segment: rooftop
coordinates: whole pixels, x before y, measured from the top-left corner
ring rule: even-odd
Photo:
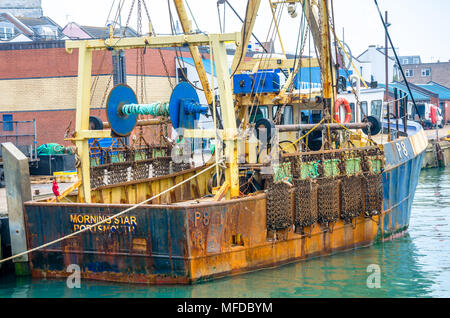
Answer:
[[[442,100],[450,100],[450,89],[446,87],[435,82],[430,82],[427,84],[420,84],[416,85],[426,89],[439,95],[439,99]]]
[[[410,86],[411,90],[414,100],[417,101],[430,101],[430,96],[413,88],[410,83]],[[408,93],[408,89],[406,85],[402,83],[398,82],[392,82],[394,83],[389,83],[389,91],[393,96],[394,92],[394,88],[396,88],[403,91]],[[386,88],[385,84],[379,83],[378,86],[381,87]],[[433,94],[432,92],[429,93]]]
[[[80,26],[81,29],[87,33],[93,38],[95,39],[99,39],[109,37],[109,28],[107,27],[85,26]],[[136,37],[137,33],[131,28],[127,26],[125,34],[125,37]],[[114,28],[114,36],[120,37],[123,33],[123,29]]]

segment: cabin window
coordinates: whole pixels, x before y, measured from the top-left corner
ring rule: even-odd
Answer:
[[[382,106],[382,101],[380,100],[376,100],[371,102],[371,116],[373,116],[379,119],[381,118]]]
[[[308,124],[309,122],[309,117],[310,119],[309,112],[310,111],[302,110],[300,113],[301,119],[300,117],[301,124]]]
[[[360,118],[361,122],[364,117],[364,115],[368,115],[368,105],[367,101],[363,101],[360,103],[361,107],[361,108]]]
[[[11,114],[4,114],[2,118],[3,118],[3,131],[13,131],[13,115]]]
[[[422,77],[429,77],[431,74],[431,70],[429,69],[422,69]]]
[[[264,118],[266,119],[269,118],[268,113],[268,107],[266,106],[254,106],[248,108],[248,112],[250,116],[249,122],[252,123],[256,123],[259,119]]]
[[[351,111],[351,118],[350,123],[355,123],[356,114],[355,109],[355,103],[349,103]]]
[[[414,75],[414,70],[411,69],[407,69],[405,72],[405,76],[408,77],[413,77]]]
[[[283,115],[282,113],[281,117],[281,121],[280,121],[282,125],[289,125],[293,124],[293,107],[289,105],[288,105],[284,107]],[[277,111],[279,106],[273,106],[272,111],[272,115],[274,121],[275,119],[276,113]]]

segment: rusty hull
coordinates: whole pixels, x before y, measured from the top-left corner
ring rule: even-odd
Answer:
[[[266,231],[266,194],[259,194],[250,197],[220,202],[170,205],[149,205],[141,207],[100,228],[96,228],[29,255],[33,277],[59,278],[71,275],[65,271],[70,264],[80,265],[83,278],[88,279],[130,283],[167,284],[186,284],[245,272],[345,250],[372,244],[377,234],[378,219],[357,218],[353,224],[344,224],[341,220],[328,228],[315,225],[305,230],[306,235],[296,234],[292,228],[276,233]],[[33,248],[71,233],[83,225],[88,225],[97,221],[99,216],[110,216],[131,206],[125,205],[26,202],[25,206],[28,247]]]

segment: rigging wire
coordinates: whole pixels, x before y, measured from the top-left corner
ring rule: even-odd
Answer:
[[[305,28],[306,23],[304,14],[301,15],[297,37],[297,41],[292,74],[293,78],[288,88],[291,92],[295,84],[294,81],[297,75],[294,75],[297,73],[299,77],[297,81],[301,82],[301,71],[299,74],[296,70],[299,65],[301,69],[301,63],[303,52],[305,46],[306,38],[307,33],[305,32]],[[287,101],[282,106],[277,108],[277,111],[275,117],[275,121],[274,119],[275,124],[279,124],[281,120],[281,117],[287,104]],[[309,27],[307,27],[306,30],[309,30]],[[300,96],[300,89],[299,94]],[[304,6],[305,2],[303,5]]]
[[[160,58],[162,62],[169,84],[172,90],[174,89],[174,86],[172,82],[170,74],[168,70],[166,62],[163,54],[161,48],[157,48],[158,52],[159,52]],[[152,33],[155,37],[156,35],[156,31],[152,22],[150,14],[145,1],[143,1],[145,11],[150,24],[152,29],[151,30]]]
[[[194,33],[200,32],[200,29],[195,18],[195,17],[192,12],[189,5],[188,0],[185,0],[185,2],[189,11],[194,22],[197,28],[196,32]]]
[[[205,92],[204,91],[204,89],[197,86],[189,80],[184,70],[185,66],[185,63],[183,59],[181,64],[180,59],[180,54],[182,58],[183,57],[178,48],[174,46],[174,49],[176,56],[177,61],[179,66],[183,65],[180,69],[180,70],[183,76],[187,83],[188,83],[194,88],[197,90]],[[170,23],[172,35],[175,35],[175,26],[172,11],[171,12],[170,0],[167,1],[169,11]],[[214,91],[215,91],[219,88],[215,86]]]
[[[233,12],[242,23],[244,23],[244,21],[234,8],[228,1],[229,0],[223,0],[225,4],[229,4],[228,5],[232,10]],[[252,35],[253,37],[258,43],[264,51],[266,53],[268,53],[267,49],[265,47],[256,36],[252,31]],[[224,24],[224,28],[225,30],[225,26]]]
[[[391,38],[386,24],[380,10],[377,0],[374,0],[376,6],[381,20],[390,43],[396,59],[399,68],[401,72],[403,78],[408,90],[413,103],[416,111],[423,126],[423,119],[419,111],[414,98],[408,82],[405,75],[398,56],[394,45]]]
[[[221,19],[220,4],[221,3],[217,2],[217,8],[219,23],[220,33],[223,33],[222,23]]]
[[[99,81],[101,69],[102,69],[104,62],[106,57],[107,51],[104,51],[104,53],[98,69],[97,74],[94,79],[91,85],[90,98],[90,104],[92,104],[95,94],[96,89]],[[98,110],[98,114],[100,117],[101,109],[104,105],[107,93],[108,90],[112,80],[113,74],[110,74],[100,106]],[[118,5],[118,10],[117,8],[116,14],[112,23],[113,28],[115,28],[115,26],[118,22],[120,15],[121,7],[123,7],[123,4],[125,0],[122,0],[122,4],[121,5],[121,0],[119,0]],[[115,2],[115,0],[114,0],[113,4],[112,4],[105,24],[108,25],[108,22],[110,18]],[[106,36],[109,28],[105,28],[104,32],[104,36]]]
[[[247,37],[247,24],[244,22],[242,38],[241,47],[242,47],[241,52],[240,58],[238,63],[237,63],[236,67],[231,76],[232,77],[233,77],[239,68],[244,57],[245,46],[244,45],[245,40]],[[250,1],[247,2],[246,12],[245,16],[247,17],[249,6]]]
[[[259,107],[259,97],[262,93],[258,93],[253,96],[249,114],[249,119],[253,118],[252,117],[252,115],[256,118],[257,111]],[[274,19],[271,19],[271,23],[268,30],[266,38],[266,44],[268,41],[270,36],[270,43],[274,42],[275,34],[275,27],[273,31],[272,32],[273,20]],[[272,55],[272,53],[268,53],[266,58],[262,54],[258,62],[258,67],[257,72],[261,67],[261,63],[263,62],[265,66],[267,66],[270,59]],[[282,11],[283,7],[282,6],[278,13],[278,18],[282,17],[281,16]],[[254,89],[255,83],[253,83],[252,92]],[[264,77],[263,79],[264,81],[267,74],[264,74]],[[243,123],[244,122],[241,122],[241,127]],[[263,70],[265,67],[262,67]],[[256,104],[256,108],[254,108],[255,106]]]

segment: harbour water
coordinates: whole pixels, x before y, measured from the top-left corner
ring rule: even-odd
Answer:
[[[287,265],[279,268],[269,269],[191,286],[154,286],[117,284],[82,280],[80,288],[68,288],[65,280],[37,280],[29,278],[16,278],[12,276],[0,278],[0,298],[14,297],[19,298],[59,298],[63,297],[76,298],[134,298],[143,297],[154,298],[163,297],[167,298],[178,297],[183,298],[206,297],[260,297],[264,298],[295,297],[450,297],[450,167],[437,169],[422,170],[415,198],[408,233],[404,237],[372,246],[335,255]],[[374,269],[379,269],[379,285],[373,283]]]

